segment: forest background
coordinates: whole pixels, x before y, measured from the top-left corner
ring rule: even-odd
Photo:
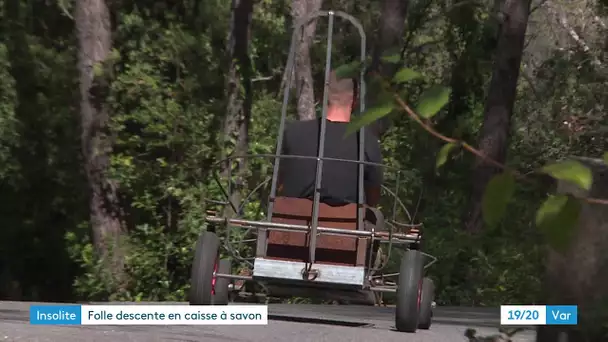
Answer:
[[[534,177],[532,182],[494,181],[501,190],[484,203],[489,184],[505,167],[518,177],[573,156],[601,158],[608,149],[607,89],[608,5],[600,0],[479,0],[475,1],[387,0],[232,0],[191,0],[146,2],[127,0],[0,1],[0,299],[46,301],[105,300],[144,301],[185,301],[195,240],[205,227],[206,199],[219,194],[211,175],[212,165],[225,156],[249,153],[274,153],[289,44],[295,21],[319,9],[342,10],[362,22],[368,40],[369,70],[389,80],[402,71],[397,94],[419,114],[397,105],[371,125],[380,135],[386,163],[407,171],[400,196],[425,224],[425,249],[440,259],[429,271],[436,284],[438,305],[491,306],[509,303],[536,303],[545,301],[543,285],[548,249],[557,249],[573,230],[565,226],[557,233],[546,233],[539,222],[539,209],[555,185],[545,177]],[[315,117],[320,112],[327,23],[322,20],[306,28],[296,62],[291,114],[303,120]],[[359,38],[354,28],[339,19],[335,27],[333,64],[338,67],[359,57]],[[237,166],[241,188],[251,188],[269,168],[258,161]],[[579,180],[586,171],[561,163],[543,172],[558,179]],[[383,104],[379,90],[370,86],[369,108]],[[246,207],[247,215],[255,216],[260,203]],[[440,139],[425,127],[453,140]]]

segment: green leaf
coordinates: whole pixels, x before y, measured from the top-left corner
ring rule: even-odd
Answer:
[[[421,95],[417,109],[419,115],[425,118],[430,118],[437,114],[441,109],[441,108],[445,106],[449,100],[450,93],[450,89],[445,87],[436,85],[430,88]]]
[[[401,60],[401,55],[399,52],[398,54],[394,54],[381,57],[381,60],[388,63],[392,63],[395,64],[400,62]]]
[[[438,153],[436,161],[436,168],[440,168],[446,162],[450,152],[457,145],[454,143],[446,143],[440,150]]]
[[[394,76],[393,78],[393,82],[398,83],[404,83],[421,77],[421,74],[411,69],[405,68],[403,68],[397,72]]]
[[[571,160],[568,160],[548,165],[542,168],[542,172],[546,173],[556,179],[571,182],[586,190],[589,190],[592,184],[592,174],[589,168],[577,161]]]
[[[603,155],[604,164],[605,162],[608,166],[608,152],[605,152]]]
[[[486,187],[482,201],[482,215],[486,223],[491,226],[498,224],[505,214],[509,202],[514,195],[515,185],[515,180],[513,175],[508,172],[504,172],[493,177],[488,183]]]
[[[575,235],[578,218],[580,213],[581,205],[579,201],[573,197],[559,194],[561,195],[550,195],[540,207],[536,214],[536,226],[542,231],[551,247],[558,251],[564,251],[569,245]]]
[[[350,63],[342,65],[335,69],[337,79],[348,78],[355,78],[360,76],[361,68],[362,70],[362,65],[360,61],[355,61]]]
[[[375,121],[389,114],[394,108],[394,103],[390,102],[380,106],[374,107],[357,116],[348,124],[345,135],[346,136],[358,131],[362,127],[366,126]]]
[[[93,64],[93,73],[95,77],[99,77],[103,76],[104,72],[103,64],[100,62],[98,62]]]

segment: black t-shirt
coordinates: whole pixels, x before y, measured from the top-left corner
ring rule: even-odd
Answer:
[[[331,161],[326,160],[323,163],[323,171],[321,189],[321,198],[322,202],[333,205],[357,202],[358,174],[358,163]],[[316,172],[316,159],[283,158],[280,163],[279,176],[282,186],[279,196],[302,198],[313,198]],[[297,121],[287,124],[285,128],[282,155],[296,155],[317,157],[321,119],[306,121]],[[345,137],[347,123],[327,121],[326,125],[324,157],[358,161],[358,133],[351,134]],[[366,128],[365,133],[365,157],[367,162],[382,163],[382,158],[378,138]],[[365,165],[364,180],[365,186],[380,186],[382,182],[382,168],[377,166]]]

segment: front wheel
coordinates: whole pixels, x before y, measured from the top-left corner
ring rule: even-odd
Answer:
[[[213,291],[212,300],[214,305],[227,305],[229,302],[230,287],[231,280],[227,278],[222,278],[214,277],[212,281],[213,285]],[[217,263],[216,272],[222,274],[231,274],[231,259],[222,259]]]
[[[422,284],[422,287],[420,305],[419,317],[418,328],[426,330],[430,329],[432,322],[432,315],[433,317],[432,309],[434,298],[435,287],[433,281],[429,278],[424,277]]]
[[[417,250],[408,250],[403,256],[401,262],[396,295],[397,299],[396,309],[395,324],[396,329],[401,332],[416,332],[419,321],[420,305],[422,284],[423,266],[423,254]]]
[[[220,243],[219,237],[215,233],[206,231],[200,235],[195,247],[195,254],[191,271],[191,286],[189,296],[189,301],[191,305],[211,305],[212,303],[214,288],[214,272],[217,268]]]

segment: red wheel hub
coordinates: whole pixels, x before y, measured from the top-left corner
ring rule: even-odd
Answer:
[[[217,278],[215,274],[217,273],[218,269],[218,264],[217,259],[216,262],[214,264],[214,272],[212,278],[212,287],[211,291],[212,295],[215,295],[215,287]]]
[[[418,312],[420,310],[422,295],[422,281],[420,281],[418,285],[417,305],[417,308]]]

